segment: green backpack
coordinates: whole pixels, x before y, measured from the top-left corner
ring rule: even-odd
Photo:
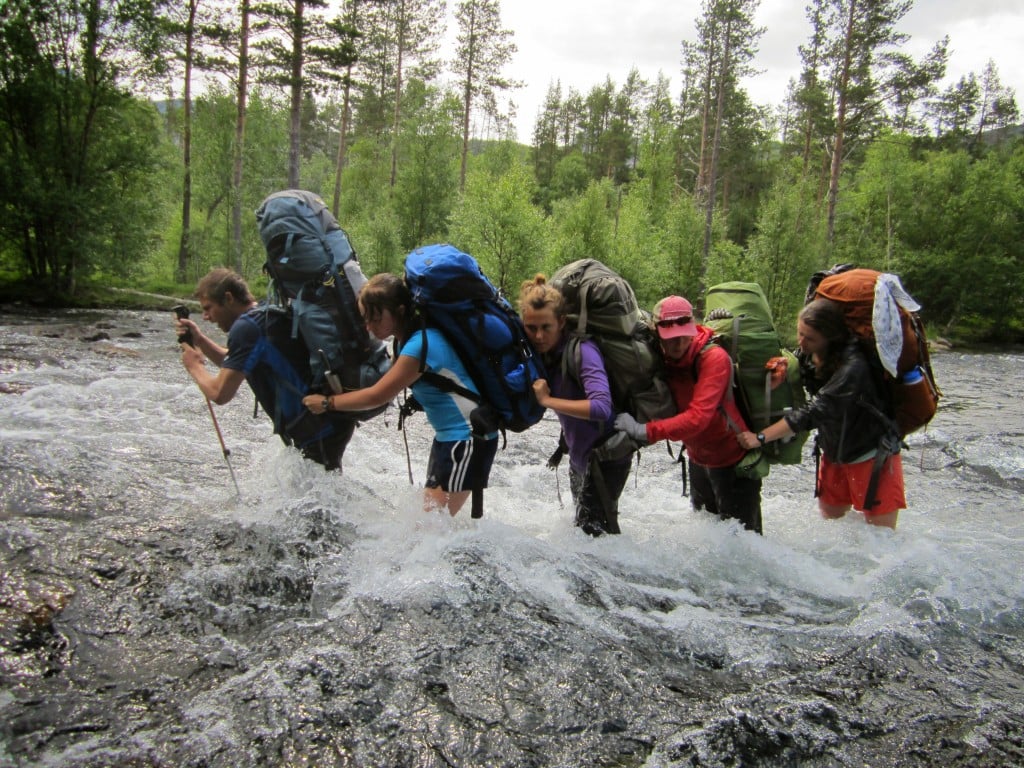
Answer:
[[[759,432],[782,417],[785,411],[803,406],[805,401],[799,362],[793,353],[783,348],[762,289],[757,283],[727,282],[709,288],[706,295],[706,318],[703,324],[715,330],[713,341],[726,349],[733,361],[733,392],[740,410],[752,431]],[[802,449],[808,435],[805,431],[785,440],[769,442],[761,451],[770,464],[799,464],[802,457]]]
[[[564,357],[569,373],[578,381],[579,371],[579,341],[584,338],[591,338],[601,350],[608,376],[613,401],[617,412],[628,412],[642,422],[674,416],[677,411],[663,371],[662,359],[648,314],[639,307],[633,290],[627,281],[609,267],[596,259],[582,259],[559,268],[549,281],[564,297],[567,314],[566,329],[571,337]]]

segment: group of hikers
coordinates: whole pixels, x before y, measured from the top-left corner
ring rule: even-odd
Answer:
[[[712,329],[697,322],[691,302],[680,296],[667,296],[654,306],[651,316],[676,414],[643,423],[627,412],[615,413],[607,369],[600,347],[588,338],[581,341],[579,375],[568,375],[562,361],[569,342],[564,295],[541,274],[523,283],[517,305],[524,329],[548,376],[531,382],[536,403],[558,415],[568,456],[576,525],[591,536],[619,533],[618,506],[636,448],[665,440],[682,442],[685,446],[692,508],[737,521],[746,529],[762,534],[761,478],[736,471],[750,451],[815,428],[820,455],[815,492],[824,518],[839,518],[852,508],[862,512],[869,523],[893,528],[905,501],[900,449],[881,450],[888,436],[883,421],[874,417],[885,401],[860,345],[855,341],[838,305],[826,299],[814,299],[801,310],[797,325],[799,354],[810,399],[759,432],[752,431],[731,394],[732,364],[728,350],[711,342]],[[469,392],[478,392],[476,382],[442,331],[420,325],[411,291],[405,279],[390,273],[375,274],[358,292],[358,312],[370,334],[378,340],[394,339],[395,358],[374,384],[338,393],[308,392],[308,351],[296,338],[286,314],[256,301],[243,278],[228,269],[215,269],[200,280],[195,293],[205,319],[227,333],[226,347],[211,340],[191,318],[176,317],[184,366],[211,403],[230,402],[245,379],[266,412],[277,419],[286,388],[307,387],[301,403],[307,413],[287,413],[282,437],[311,414],[322,435],[304,444],[303,454],[331,469],[339,467],[360,413],[377,413],[409,388],[435,432],[427,468],[424,507],[458,513],[472,493],[486,488],[499,443],[497,429],[480,429],[471,416],[476,403],[461,395],[458,387],[439,387],[429,373],[441,373]],[[625,450],[604,451],[615,435],[630,437]],[[207,359],[220,368],[214,375],[204,365]]]
[[[239,273],[217,267],[199,281],[195,292],[204,318],[228,335],[223,346],[206,335],[181,306],[175,311],[183,364],[211,405],[229,402],[246,380],[283,441],[330,470],[337,470],[356,427],[401,399],[399,425],[415,410],[423,410],[434,432],[424,486],[424,506],[456,515],[472,498],[472,517],[479,517],[501,435],[530,428],[550,409],[560,422],[559,448],[547,463],[554,469],[567,453],[576,525],[589,535],[619,534],[618,504],[638,449],[661,441],[680,442],[685,453],[683,484],[692,506],[762,534],[761,491],[769,463],[800,463],[804,439],[814,429],[815,494],[822,517],[833,519],[857,509],[870,524],[894,528],[905,501],[900,448],[905,435],[929,423],[939,401],[917,306],[894,275],[840,265],[812,277],[797,323],[798,351],[783,350],[761,287],[751,283],[726,283],[707,289],[708,315],[699,323],[689,299],[671,294],[643,312],[629,283],[600,262],[587,258],[523,282],[515,306],[487,280],[475,259],[450,245],[426,245],[406,255],[404,276],[385,272],[366,279],[351,243],[320,197],[304,190],[286,190],[269,195],[256,211],[270,281],[267,301],[257,301]]]

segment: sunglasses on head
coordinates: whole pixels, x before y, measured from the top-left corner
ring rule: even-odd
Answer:
[[[659,328],[668,328],[674,326],[685,326],[692,322],[693,318],[690,316],[684,316],[675,318],[667,319],[656,322],[656,326]]]

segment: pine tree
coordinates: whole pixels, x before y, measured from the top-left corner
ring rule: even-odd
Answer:
[[[808,148],[812,139],[820,137],[827,147],[828,179],[826,234],[830,245],[834,241],[836,212],[839,195],[839,181],[849,146],[872,133],[884,122],[882,87],[885,66],[890,62],[884,55],[907,40],[907,35],[896,31],[896,25],[911,7],[912,0],[817,0],[808,12],[812,25],[813,63],[820,66],[813,79],[816,96],[831,94],[828,119],[820,114],[818,124],[811,123],[811,129],[817,136],[808,133]],[[805,72],[809,70],[805,57]]]
[[[510,30],[501,28],[500,9],[498,0],[462,0],[457,8],[456,17],[459,28],[457,39],[456,57],[450,64],[459,84],[463,106],[462,147],[460,166],[460,191],[465,188],[471,114],[478,98],[483,100],[486,110],[496,117],[494,101],[495,91],[513,89],[517,84],[501,76],[501,71],[518,49],[510,40],[513,34]]]
[[[698,44],[690,49],[691,64],[700,75],[701,113],[700,149],[698,162],[697,195],[704,207],[705,223],[702,268],[696,295],[702,295],[714,231],[714,216],[721,151],[726,130],[726,118],[737,98],[741,98],[737,81],[750,71],[750,63],[756,54],[757,42],[764,30],[753,25],[753,17],[760,0],[704,0],[703,15],[697,20]]]
[[[405,82],[411,76],[429,83],[437,74],[439,64],[434,57],[440,37],[444,31],[443,17],[445,8],[443,0],[392,0],[372,6],[367,21],[366,43],[369,51],[362,61],[373,83],[373,90],[378,103],[372,125],[375,130],[391,130],[391,158],[390,187],[394,188],[398,172],[398,149],[402,118],[402,99]]]
[[[338,70],[343,70],[355,51],[349,34],[338,35],[338,29],[329,28],[322,12],[329,6],[327,0],[267,0],[251,6],[251,11],[256,20],[251,27],[258,37],[252,46],[261,54],[257,66],[265,82],[285,89],[289,98],[289,144],[286,182],[290,188],[300,188],[302,142],[303,106],[309,93],[339,79]]]

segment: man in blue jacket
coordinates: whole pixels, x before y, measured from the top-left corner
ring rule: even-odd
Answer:
[[[305,457],[322,464],[328,469],[340,468],[342,456],[354,431],[355,420],[342,414],[312,415],[302,404],[302,397],[310,392],[309,353],[302,341],[291,337],[291,321],[282,311],[258,304],[242,277],[228,269],[216,268],[199,281],[196,292],[205,319],[228,334],[226,346],[221,346],[204,334],[191,319],[177,319],[178,334],[191,334],[191,344],[182,343],[182,363],[207,398],[218,405],[232,401],[243,381],[248,383],[261,407],[273,420],[274,430],[286,444],[299,447]],[[218,366],[220,370],[214,375],[205,367],[206,358]]]

